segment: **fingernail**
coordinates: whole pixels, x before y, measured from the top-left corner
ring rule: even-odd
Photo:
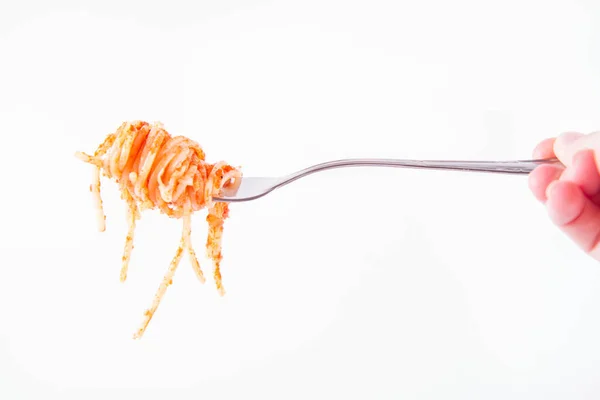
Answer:
[[[558,136],[557,141],[562,146],[567,146],[571,144],[583,136],[584,136],[584,134],[576,132],[566,132]]]
[[[584,136],[583,134],[574,132],[565,132],[557,137],[557,139],[554,144],[554,152],[558,159],[562,161],[567,166],[571,165],[572,161],[573,152],[574,152],[575,143]]]

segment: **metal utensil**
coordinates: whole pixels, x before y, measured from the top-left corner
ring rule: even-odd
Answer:
[[[309,167],[282,177],[242,177],[240,183],[234,188],[223,188],[218,198],[217,196],[212,200],[222,202],[241,202],[254,200],[262,197],[277,189],[289,184],[301,178],[315,173],[337,168],[354,167],[386,167],[443,170],[513,174],[528,174],[541,164],[552,164],[561,163],[557,158],[550,159],[505,161],[466,161],[383,159],[345,159],[326,162]]]

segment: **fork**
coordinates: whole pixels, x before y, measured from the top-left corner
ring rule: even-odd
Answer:
[[[277,189],[287,185],[299,179],[315,173],[337,168],[356,167],[384,167],[445,170],[513,174],[528,174],[541,164],[560,164],[559,160],[555,158],[527,160],[503,161],[471,161],[425,160],[383,159],[367,158],[363,159],[342,159],[321,163],[281,177],[242,177],[241,181],[230,187],[223,188],[218,196],[212,199],[218,202],[242,202],[254,200],[262,197]]]

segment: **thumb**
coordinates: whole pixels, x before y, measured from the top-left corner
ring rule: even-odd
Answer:
[[[599,132],[595,132],[585,135],[581,133],[569,132],[564,133],[557,137],[556,141],[554,143],[554,152],[557,158],[567,167],[572,165],[574,156],[579,152],[586,149],[593,150],[595,155],[600,155],[600,130]],[[595,158],[600,159],[600,156]]]

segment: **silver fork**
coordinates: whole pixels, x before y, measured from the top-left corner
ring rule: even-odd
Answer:
[[[425,160],[381,159],[345,159],[326,162],[309,167],[282,177],[242,177],[241,182],[236,188],[224,188],[218,197],[214,197],[213,201],[226,202],[241,202],[254,200],[262,197],[275,190],[314,173],[337,168],[352,167],[387,167],[444,170],[515,174],[528,174],[541,164],[560,164],[559,160],[555,158],[548,159],[505,161],[459,161]]]

